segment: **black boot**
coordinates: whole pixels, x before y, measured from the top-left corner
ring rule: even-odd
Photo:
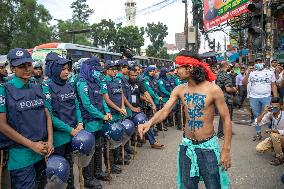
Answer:
[[[74,185],[74,181],[73,166],[74,162],[73,162],[71,153],[69,153],[66,157],[67,161],[69,162],[70,168],[70,174],[67,182],[68,184],[67,188],[65,189],[75,189]]]
[[[122,169],[117,165],[113,164],[111,167],[111,173],[114,174],[121,174],[122,173]]]
[[[91,179],[93,180],[86,180],[85,178],[84,182],[84,186],[91,189],[101,189],[102,187],[102,186],[99,181],[100,180],[98,180],[95,178]]]
[[[114,155],[115,157],[114,153],[115,154],[114,150],[109,150],[109,158],[110,164],[111,168],[110,166],[111,172],[113,174],[120,174],[122,171],[120,167],[116,165],[115,164]],[[108,167],[108,165],[107,158],[104,158],[105,160],[105,166]],[[106,156],[107,152],[105,150],[104,155],[106,157],[108,156]],[[105,172],[107,173],[107,169]]]

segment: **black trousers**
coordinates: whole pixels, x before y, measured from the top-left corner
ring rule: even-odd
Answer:
[[[247,87],[245,86],[239,86],[239,96],[238,105],[240,108],[243,104],[243,103],[247,96]]]
[[[224,136],[223,127],[223,120],[220,116],[219,122],[217,136],[219,137],[223,137]],[[232,120],[233,110],[233,104],[228,104],[227,102],[227,105],[228,107],[231,120]]]

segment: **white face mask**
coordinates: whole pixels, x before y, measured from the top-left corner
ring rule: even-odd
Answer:
[[[261,70],[264,68],[264,63],[257,63],[259,64],[255,64],[255,69],[260,71]]]

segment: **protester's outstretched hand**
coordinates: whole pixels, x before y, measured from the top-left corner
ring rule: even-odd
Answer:
[[[222,166],[222,170],[226,170],[230,168],[231,166],[231,160],[230,151],[225,149],[222,149],[220,162],[219,162],[218,166]]]
[[[140,135],[140,138],[143,138],[143,135],[150,129],[151,125],[147,122],[146,123],[138,125],[138,131]]]

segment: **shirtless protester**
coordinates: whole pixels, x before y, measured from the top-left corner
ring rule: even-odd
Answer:
[[[222,90],[216,85],[210,82],[215,81],[215,76],[205,63],[201,62],[197,56],[188,53],[184,51],[179,54],[176,59],[176,64],[178,65],[177,72],[181,80],[188,80],[188,83],[183,84],[176,87],[171,94],[170,98],[162,109],[155,114],[149,121],[144,124],[139,125],[138,129],[141,136],[147,132],[152,126],[163,121],[172,110],[179,98],[185,107],[186,123],[182,141],[178,150],[177,184],[179,189],[197,189],[200,179],[204,180],[206,188],[214,189],[229,188],[229,178],[227,174],[227,169],[231,167],[231,159],[230,154],[232,131],[232,127],[228,108],[225,102]],[[217,108],[224,123],[224,143],[220,154],[217,135],[215,135],[213,121],[215,108]]]

